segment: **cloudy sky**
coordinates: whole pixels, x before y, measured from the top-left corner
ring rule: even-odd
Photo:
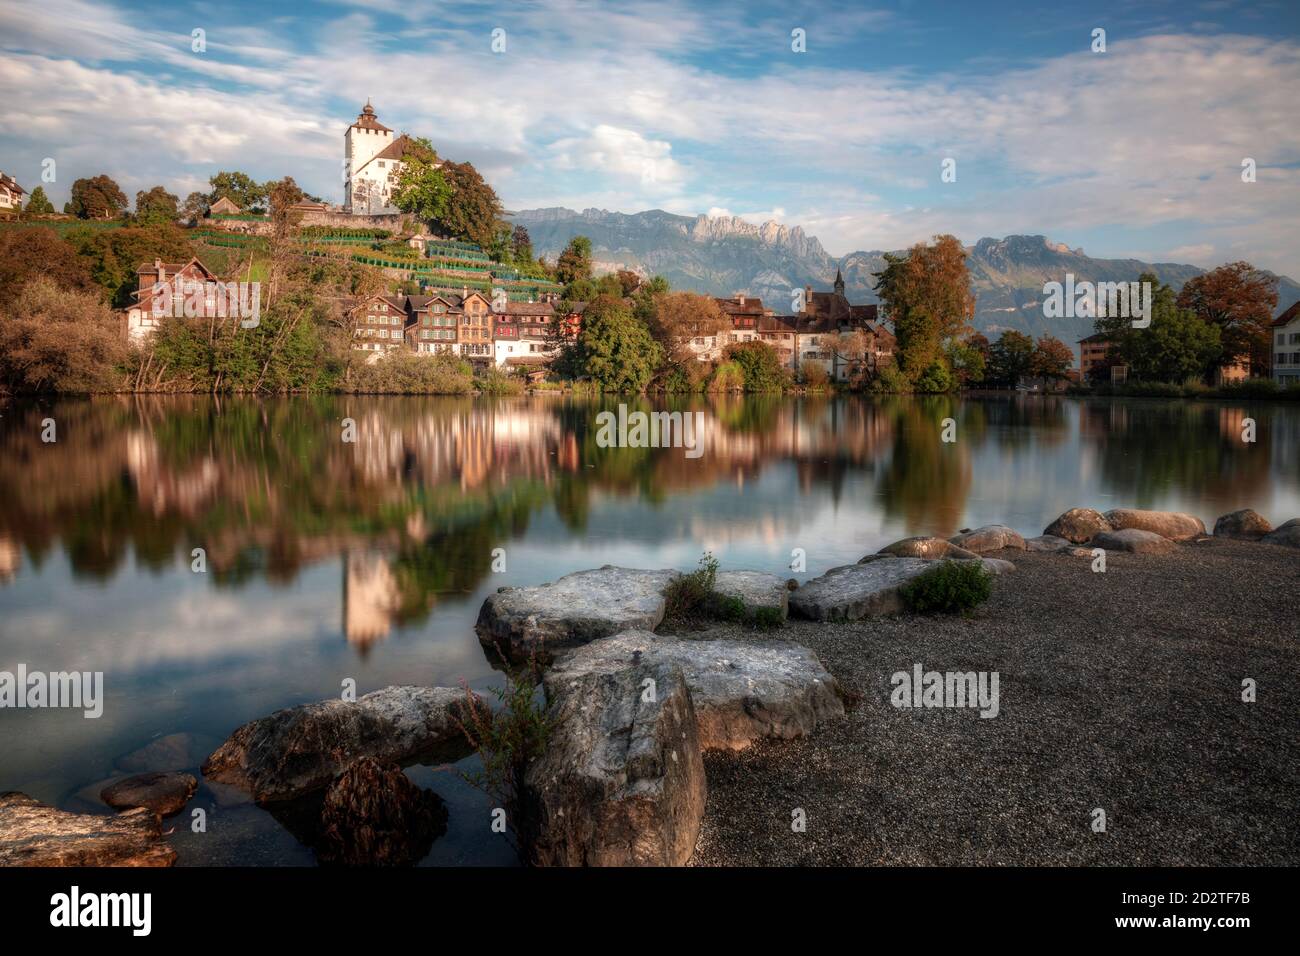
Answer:
[[[858,249],[896,248],[943,231],[972,242],[984,235],[1039,232],[1095,255],[1211,265],[1240,257],[1300,279],[1300,6],[1292,0],[1057,3],[893,1],[875,4],[768,2],[489,2],[342,0],[327,3],[4,0],[0,10],[0,166],[29,190],[40,181],[43,159],[55,159],[56,181],[45,189],[60,206],[74,178],[107,172],[130,193],[160,183],[183,197],[219,169],[241,169],[260,179],[292,175],[311,192],[340,202],[343,132],[369,96],[386,125],[430,138],[448,158],[474,161],[512,209],[551,206],[724,214],[802,226],[837,256]],[[1245,158],[1255,160],[1257,182],[1241,182]],[[945,158],[956,160],[956,182],[940,179]],[[1105,29],[1105,53],[1091,51],[1097,28]],[[804,31],[807,52],[792,51],[794,30]],[[194,52],[194,30],[202,30],[207,49]]]

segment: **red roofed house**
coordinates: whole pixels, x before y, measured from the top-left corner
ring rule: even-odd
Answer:
[[[128,340],[136,345],[154,333],[164,317],[184,314],[187,285],[220,281],[197,257],[186,263],[165,263],[156,259],[153,263],[142,265],[137,269],[138,285],[132,295],[137,301],[125,310],[125,330]],[[211,305],[214,315],[216,303],[205,297],[205,308]]]

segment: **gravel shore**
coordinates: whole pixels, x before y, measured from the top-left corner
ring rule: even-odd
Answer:
[[[1092,573],[1090,558],[1010,550],[989,555],[1014,561],[1018,570],[996,579],[992,599],[969,617],[888,618],[840,625],[791,620],[779,633],[735,626],[712,628],[707,636],[780,636],[810,646],[856,701],[847,717],[802,740],[762,743],[744,752],[705,755],[709,802],[693,865],[1297,865],[1300,856],[1300,550],[1213,538],[1166,555],[1107,554],[1107,572]],[[891,675],[919,663],[927,670],[999,672],[1000,714],[984,720],[975,709],[897,709],[890,704]],[[1242,679],[1256,680],[1258,701],[1242,703]],[[1106,833],[1092,832],[1093,808],[1106,811]],[[806,832],[791,831],[796,808],[806,815]]]

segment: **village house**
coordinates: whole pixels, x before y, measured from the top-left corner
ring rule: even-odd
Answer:
[[[456,296],[432,295],[412,295],[406,297],[407,323],[405,331],[406,345],[411,351],[422,354],[458,354],[458,334],[461,312]]]
[[[1103,370],[1107,364],[1106,359],[1112,343],[1103,333],[1096,333],[1077,341],[1080,348],[1080,373],[1082,380],[1089,381],[1099,377],[1105,377]]]
[[[345,132],[345,169],[344,212],[356,215],[397,215],[400,211],[391,203],[406,153],[414,144],[406,134],[394,138],[393,130],[381,124],[369,100],[356,119]]]
[[[164,316],[184,315],[186,287],[198,283],[218,282],[217,276],[196,257],[185,263],[165,263],[158,259],[137,268],[137,289],[131,293],[136,302],[123,311],[124,332],[129,342],[138,345],[155,332]],[[204,307],[206,314],[216,314],[217,305],[214,292],[205,296]]]
[[[22,210],[26,191],[11,177],[0,171],[0,217],[17,219]]]
[[[402,348],[406,345],[406,332],[408,317],[407,306],[404,297],[386,294],[375,294],[365,298],[343,301],[344,309],[350,320],[353,331],[353,349],[383,354]]]
[[[1272,379],[1280,385],[1293,386],[1300,385],[1300,301],[1291,306],[1275,319],[1271,325],[1273,336],[1272,367]]]

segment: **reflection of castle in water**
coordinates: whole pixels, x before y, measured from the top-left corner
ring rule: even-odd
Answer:
[[[363,652],[386,637],[392,629],[395,614],[400,606],[400,594],[396,579],[385,556],[378,553],[348,553],[343,562],[343,630],[348,643],[359,648]]]
[[[21,565],[21,550],[16,541],[4,534],[0,534],[0,583],[6,583],[15,576]]]

